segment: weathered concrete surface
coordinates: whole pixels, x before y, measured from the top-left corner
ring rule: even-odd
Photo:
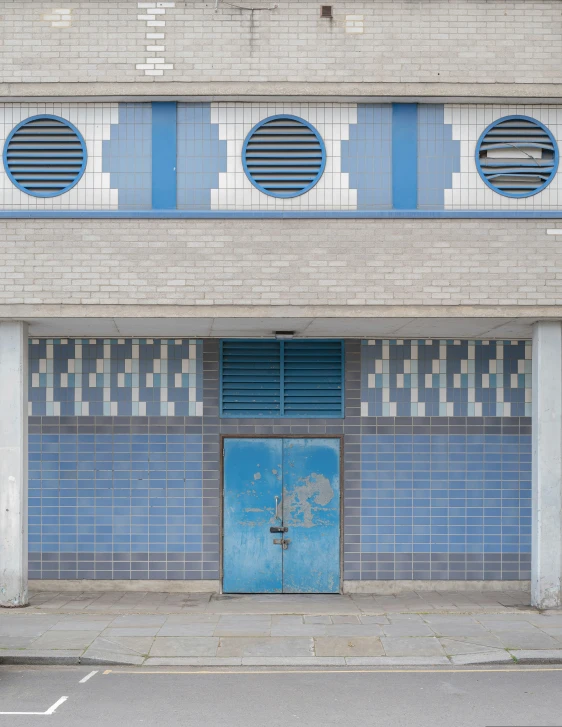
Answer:
[[[11,322],[0,322],[0,537],[0,606],[13,608],[26,605],[28,601],[28,569],[27,504],[28,500],[27,475],[27,362],[28,358],[27,341],[27,324],[15,321]]]
[[[0,614],[0,664],[30,663],[196,666],[383,665],[416,665],[510,663],[518,660],[562,663],[562,610],[542,612],[529,607],[529,594],[517,590],[481,593],[455,592],[414,592],[401,596],[368,595],[328,596],[221,596],[214,594],[125,593],[37,593],[26,611],[3,610]]]
[[[533,328],[532,417],[532,439],[533,445],[532,468],[532,558],[531,581],[532,603],[539,608],[556,608],[562,606],[562,403],[562,323],[553,321],[539,321]]]

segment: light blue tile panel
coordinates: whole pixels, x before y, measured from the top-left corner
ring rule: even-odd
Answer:
[[[62,554],[109,553],[122,564],[128,562],[129,577],[135,553],[170,554],[202,553],[202,513],[203,494],[202,481],[202,434],[177,433],[152,433],[136,434],[128,427],[124,427],[129,433],[120,433],[119,428],[108,425],[101,434],[91,427],[92,433],[64,433],[56,426],[56,433],[38,433],[29,435],[29,553],[50,553],[64,561]]]
[[[41,416],[131,416],[202,416],[202,341],[193,339],[29,339],[29,414]]]
[[[394,103],[392,107],[392,196],[394,209],[415,209],[417,205],[417,104]]]
[[[531,553],[531,439],[530,435],[488,434],[481,435],[427,434],[364,435],[361,439],[361,553],[409,553],[512,554]]]
[[[357,123],[349,126],[349,141],[341,141],[341,171],[349,174],[349,186],[357,190],[357,210],[392,209],[391,147],[392,143],[392,104],[357,104]]]
[[[531,416],[531,341],[399,340],[369,340],[362,342],[361,400],[362,416]]]
[[[444,190],[452,188],[452,174],[460,172],[460,140],[452,140],[452,125],[444,123],[444,106],[440,104],[419,104],[418,109],[418,209],[444,209]]]
[[[177,209],[190,210],[211,210],[211,190],[219,187],[219,172],[227,172],[227,141],[219,139],[219,125],[211,123],[211,105],[207,103],[179,103],[177,118],[177,149],[178,153],[177,194]]]
[[[176,102],[152,102],[152,175],[153,179],[152,198],[152,209],[176,209],[177,185],[176,177],[177,167],[177,106]]]
[[[150,103],[119,103],[119,123],[111,125],[110,139],[102,141],[102,171],[110,174],[110,184],[112,189],[117,189],[119,210],[151,210],[152,190],[152,108]]]

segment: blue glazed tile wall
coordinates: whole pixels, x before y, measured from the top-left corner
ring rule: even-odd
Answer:
[[[29,530],[30,578],[155,579],[218,578],[216,554],[208,557],[203,539],[204,519],[202,469],[202,441],[201,420],[196,418],[126,417],[31,417],[30,422],[29,447]]]
[[[211,190],[219,188],[219,172],[227,172],[227,140],[219,140],[219,125],[211,123],[211,105],[207,103],[177,103],[177,209],[198,210],[211,210]]]
[[[29,556],[31,577],[49,579],[219,579],[221,468],[220,435],[343,436],[344,572],[345,579],[387,579],[516,580],[529,578],[531,510],[531,420],[523,416],[461,416],[360,415],[366,386],[365,367],[381,361],[389,397],[391,377],[413,375],[399,371],[407,361],[423,360],[430,368],[431,389],[441,390],[441,375],[448,381],[448,364],[479,359],[447,354],[478,342],[422,342],[427,350],[415,360],[410,342],[378,342],[381,346],[346,340],[345,419],[219,419],[219,341],[210,339],[184,345],[196,347],[197,380],[195,388],[203,409],[200,416],[73,415],[31,416],[29,422]],[[38,383],[57,397],[55,379],[71,361],[69,339],[51,339],[52,357],[38,338],[30,346],[31,359],[50,369]],[[102,372],[90,372],[112,402],[112,382],[105,383],[126,350],[122,341],[88,340],[92,355],[85,360],[101,361]],[[519,366],[527,367],[526,342],[503,342],[503,352],[483,342],[480,361],[510,361],[508,375],[520,377]],[[148,338],[139,340],[139,359],[146,374],[155,361],[177,360],[158,356]]]
[[[202,342],[194,339],[140,339],[31,339],[29,346],[29,414],[38,416],[81,415],[92,416],[107,415],[200,416],[202,412]]]
[[[152,205],[152,107],[150,103],[119,103],[119,123],[111,125],[110,139],[102,141],[102,171],[110,174],[110,188],[118,190],[118,209],[151,209]]]
[[[452,189],[453,183],[453,173],[460,173],[461,141],[453,139],[453,126],[444,122],[444,106],[440,104],[420,104],[418,108],[418,209],[444,209],[445,197],[445,189]]]
[[[531,341],[398,340],[371,340],[362,342],[361,416],[531,416]]]
[[[462,579],[515,580],[529,577],[531,536],[531,434],[505,434],[498,428],[498,434],[455,434],[443,427],[438,435],[429,426],[424,434],[400,434],[395,430],[387,434],[365,434],[361,442],[361,474],[362,478],[360,528],[361,579]]]
[[[349,124],[349,141],[341,141],[341,170],[349,174],[349,186],[357,190],[357,210],[392,209],[392,104],[357,104],[357,124]]]

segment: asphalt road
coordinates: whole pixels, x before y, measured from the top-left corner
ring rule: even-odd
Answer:
[[[297,670],[293,669],[209,670],[184,668],[153,670],[93,667],[0,667],[0,727],[39,726],[46,722],[54,727],[155,725],[159,727],[302,727],[324,727],[330,725],[451,727],[508,726],[562,726],[562,666],[482,668],[431,668],[350,670]],[[38,712],[43,714],[9,714],[5,712]],[[97,672],[85,682],[79,683],[93,671]]]

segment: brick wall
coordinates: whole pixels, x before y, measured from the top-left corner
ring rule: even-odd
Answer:
[[[320,3],[304,0],[277,0],[273,3],[248,1],[240,5],[261,7],[276,6],[274,10],[239,10],[224,4],[214,13],[215,1],[176,0],[161,8],[164,26],[149,27],[144,16],[150,13],[149,3],[130,0],[85,0],[62,3],[42,0],[5,0],[1,7],[0,82],[122,82],[170,80],[199,82],[254,81],[320,82],[324,81],[502,83],[562,82],[562,71],[559,60],[562,50],[561,5],[557,2],[533,2],[523,0],[478,2],[473,0],[421,1],[338,0],[334,5],[334,20],[320,20]],[[162,31],[164,38],[147,39],[146,33]],[[162,59],[155,64],[146,63],[149,57]],[[159,50],[147,51],[152,42]],[[54,14],[56,8],[71,12]]]
[[[0,222],[0,304],[125,304],[346,305],[384,304],[401,305],[562,305],[562,253],[558,237],[545,234],[552,220],[331,220],[327,219],[263,220],[13,220]]]

